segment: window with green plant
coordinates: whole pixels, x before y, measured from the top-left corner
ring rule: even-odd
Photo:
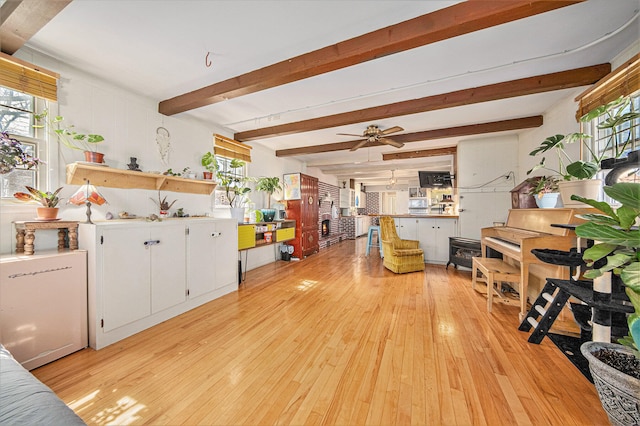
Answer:
[[[3,156],[14,156],[19,152],[29,157],[36,158],[41,157],[46,150],[46,142],[34,126],[34,116],[45,107],[45,101],[34,96],[5,87],[0,86],[0,132],[6,135],[3,139]],[[3,162],[7,161],[11,163],[11,173],[0,173],[0,198],[12,198],[15,192],[23,191],[26,186],[37,187],[42,185],[38,166],[33,164],[23,164],[18,157],[12,158],[3,158]],[[10,145],[15,145],[15,140],[21,144],[17,149],[11,149]]]
[[[235,159],[224,157],[219,155],[215,155],[215,160],[217,165],[216,174],[217,185],[215,193],[215,206],[219,207],[223,206],[242,207],[247,193],[246,189],[246,184],[249,180],[247,173],[246,162]]]
[[[591,134],[594,153],[598,153],[600,158],[624,158],[631,151],[640,149],[640,118],[626,119],[640,113],[640,92],[637,92],[631,96],[619,99],[612,107],[601,115],[595,117],[585,124],[585,133]],[[640,180],[640,176],[636,172],[635,177],[635,181]]]

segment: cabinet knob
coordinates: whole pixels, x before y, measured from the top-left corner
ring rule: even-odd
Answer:
[[[155,245],[160,244],[160,240],[147,240],[149,241],[145,241],[144,244],[146,246]]]
[[[217,237],[221,236],[221,232],[214,232],[210,235],[213,237]]]

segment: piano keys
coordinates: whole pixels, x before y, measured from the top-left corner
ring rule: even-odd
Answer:
[[[481,233],[481,240],[482,256],[487,258],[487,248],[490,248],[502,254],[504,260],[511,259],[520,269],[520,321],[524,318],[528,311],[527,302],[530,274],[530,265],[535,264],[543,264],[549,266],[543,270],[546,276],[539,278],[544,282],[548,277],[568,279],[568,268],[561,266],[551,266],[540,261],[531,253],[531,249],[550,249],[566,251],[575,246],[576,242],[575,234],[571,230],[564,228],[552,227],[551,224],[573,224],[583,222],[575,216],[585,212],[589,209],[571,209],[567,208],[553,209],[539,209],[511,209],[505,226],[482,228]]]

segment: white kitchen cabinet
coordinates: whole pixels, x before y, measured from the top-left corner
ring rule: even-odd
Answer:
[[[237,252],[228,248],[236,245],[237,232],[235,222],[208,222],[198,222],[188,225],[187,248],[188,257],[187,268],[187,277],[188,297],[193,298],[230,285],[237,281],[237,271],[233,267],[237,262]]]
[[[237,223],[232,219],[168,219],[161,222],[149,222],[138,220],[105,221],[94,224],[80,224],[79,245],[88,252],[88,293],[89,345],[95,349],[99,349],[196,307],[237,289]],[[216,233],[217,240],[212,244],[204,236]],[[188,285],[194,288],[193,293],[188,293]]]
[[[400,239],[418,240],[418,218],[395,218],[396,231]]]
[[[425,218],[420,220],[418,231],[418,238],[421,242],[421,247],[424,251],[425,261],[429,263],[447,263],[449,256],[449,237],[456,236],[457,226],[457,220],[449,218]]]
[[[401,239],[418,240],[421,248],[424,252],[425,262],[430,263],[443,264],[447,262],[449,257],[448,237],[457,236],[457,219],[451,218],[431,218],[395,217],[396,232]]]
[[[339,203],[339,208],[348,208],[355,207],[355,191],[351,189],[344,188],[339,190],[339,194],[340,198]]]

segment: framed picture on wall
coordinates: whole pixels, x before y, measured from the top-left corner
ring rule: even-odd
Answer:
[[[300,175],[299,173],[294,173],[290,174],[283,174],[283,180],[284,200],[296,200],[301,198]]]

